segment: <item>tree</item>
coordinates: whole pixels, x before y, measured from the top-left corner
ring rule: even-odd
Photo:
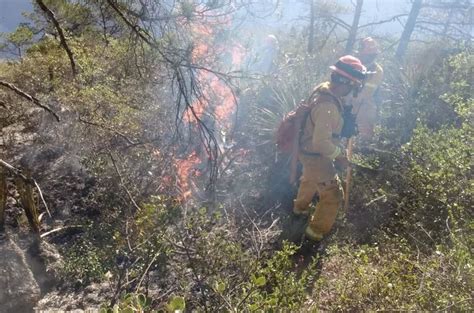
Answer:
[[[350,26],[341,19],[336,16],[346,9],[337,1],[313,0],[302,0],[301,2],[304,7],[308,8],[309,12],[307,17],[308,21],[306,51],[311,54],[316,50],[321,50],[326,44],[335,31],[337,27],[343,28],[345,30],[349,30]]]
[[[359,22],[362,10],[363,4],[363,0],[357,0],[356,7],[352,24],[349,32],[349,36],[346,45],[345,49],[345,53],[348,54],[352,52],[353,46],[355,42],[359,25]]]
[[[408,18],[406,23],[395,55],[398,60],[402,60],[405,54],[412,34],[415,28],[416,22],[421,9],[423,4],[423,0],[415,0],[412,5]]]
[[[23,54],[24,49],[33,43],[34,34],[32,30],[29,26],[25,25],[20,25],[15,31],[9,34],[1,34],[4,39],[4,43],[0,45],[0,50],[8,52],[21,58]]]
[[[54,12],[50,10],[42,0],[36,0],[36,2],[41,9],[46,15],[49,20],[53,23],[59,36],[62,47],[63,47],[67,54],[70,62],[73,75],[76,76],[77,74],[76,64],[75,62],[73,53],[68,44],[66,40],[64,32],[57,19]]]
[[[315,41],[314,35],[315,21],[315,4],[314,0],[310,0],[310,22],[309,27],[308,46],[308,53],[312,53],[314,49]]]
[[[431,36],[439,37],[443,40],[448,40],[452,42],[461,40],[468,42],[473,39],[471,28],[472,28],[472,13],[474,9],[471,1],[461,0],[454,0],[452,1],[426,1],[423,6],[423,10],[418,19],[416,27],[419,31],[426,34],[426,37]]]

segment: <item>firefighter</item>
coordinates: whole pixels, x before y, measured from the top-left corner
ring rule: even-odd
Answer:
[[[341,145],[340,138],[343,127],[343,103],[341,98],[360,89],[365,78],[366,68],[358,58],[348,55],[340,58],[337,63],[330,67],[332,71],[330,81],[323,83],[316,87],[310,100],[312,108],[303,125],[298,156],[303,166],[299,189],[294,204],[293,212],[297,215],[309,215],[309,207],[315,194],[319,193],[319,200],[305,230],[305,237],[313,241],[319,241],[330,231],[335,220],[338,208],[342,205],[343,193],[336,172],[335,166],[342,169],[350,165],[345,155],[345,150]]]
[[[275,62],[278,56],[279,50],[279,44],[277,39],[274,35],[270,34],[265,39],[263,45],[257,55],[258,59],[255,65],[254,69],[258,72],[265,75],[271,75],[276,71],[277,67]]]
[[[357,56],[361,61],[370,73],[367,78],[361,91],[357,98],[352,99],[353,112],[356,116],[356,121],[360,138],[365,141],[370,140],[373,135],[376,118],[376,107],[374,99],[374,94],[381,84],[383,79],[383,68],[377,63],[375,61],[380,51],[376,42],[373,38],[368,37],[361,40],[359,50]]]

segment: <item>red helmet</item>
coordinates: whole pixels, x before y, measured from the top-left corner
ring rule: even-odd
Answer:
[[[360,41],[360,45],[359,47],[360,49],[359,54],[362,55],[375,54],[379,54],[380,52],[377,42],[371,37],[366,37]]]
[[[334,65],[330,66],[330,69],[339,74],[355,82],[360,83],[366,78],[366,74],[367,70],[366,68],[359,59],[351,55],[347,55],[340,58]]]

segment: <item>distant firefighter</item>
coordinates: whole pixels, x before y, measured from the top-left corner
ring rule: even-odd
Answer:
[[[356,116],[356,121],[361,139],[367,140],[372,138],[377,114],[374,98],[375,93],[382,83],[383,77],[383,69],[375,60],[380,52],[378,45],[374,39],[370,37],[366,37],[360,41],[360,48],[357,54],[357,56],[366,67],[371,74],[368,76],[363,88],[357,98],[352,99],[353,111]]]
[[[269,74],[273,73],[276,69],[276,63],[279,51],[279,44],[277,39],[274,35],[270,34],[264,39],[263,44],[257,54],[256,58],[257,60],[255,66],[255,71],[256,71],[262,74]]]

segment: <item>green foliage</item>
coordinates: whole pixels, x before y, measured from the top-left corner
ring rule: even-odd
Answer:
[[[100,249],[96,243],[84,239],[74,243],[64,251],[63,258],[64,256],[64,266],[62,269],[62,278],[70,284],[87,285],[92,282],[100,281],[107,271],[106,261],[109,256],[101,249]]]
[[[468,211],[472,204],[474,190],[468,173],[472,170],[471,155],[474,130],[471,121],[471,115],[474,108],[474,100],[469,93],[468,74],[473,65],[468,60],[473,58],[466,53],[461,53],[450,58],[448,62],[451,72],[456,73],[456,78],[450,82],[450,91],[439,96],[457,112],[457,117],[451,122],[434,131],[423,123],[419,123],[414,130],[412,138],[403,148],[404,157],[408,162],[408,169],[406,175],[408,186],[411,190],[410,196],[404,202],[407,209],[413,213],[407,219],[432,231],[462,234],[473,230],[469,228],[470,219]],[[448,229],[449,225],[455,229]]]
[[[253,274],[250,281],[243,285],[241,298],[248,298],[244,307],[244,311],[256,312],[275,312],[282,309],[290,311],[299,311],[304,307],[308,285],[314,275],[314,267],[310,267],[303,272],[300,277],[294,270],[294,261],[291,257],[297,250],[294,245],[284,244],[282,250],[278,251]]]
[[[0,51],[7,52],[22,57],[24,50],[32,44],[34,35],[33,30],[29,26],[25,25],[20,25],[14,32],[10,33],[0,33]]]
[[[105,307],[101,308],[100,313],[128,313],[145,312],[149,312],[150,310],[151,299],[142,294],[127,294],[122,298],[120,299],[119,303],[110,308]],[[171,312],[175,312],[174,310]]]
[[[430,206],[437,211],[455,210],[460,214],[469,207],[472,199],[473,190],[467,175],[471,166],[470,159],[472,139],[474,134],[472,126],[464,122],[460,128],[444,128],[434,133],[421,124],[416,130],[412,139],[404,148],[408,157],[412,160],[411,164],[410,177],[413,183],[413,188],[417,188],[417,194],[420,199],[420,209],[424,206]]]
[[[171,299],[166,307],[168,311],[173,312],[183,312],[185,309],[185,299],[182,297],[176,296]]]
[[[447,310],[466,311],[472,306],[471,289],[472,273],[472,261],[468,263],[460,262],[451,249],[436,250],[429,254],[421,255],[415,251],[401,238],[383,239],[383,234],[379,234],[381,240],[378,245],[364,246],[339,246],[335,245],[330,248],[328,257],[324,263],[321,276],[318,280],[315,289],[315,298],[319,299],[316,308],[327,311],[344,311],[373,310],[392,311]],[[464,252],[469,252],[466,246]]]
[[[8,34],[7,39],[12,43],[19,47],[26,44],[31,43],[31,42],[33,38],[33,33],[32,31],[29,27],[21,25],[12,33]]]
[[[101,279],[105,273],[109,272],[112,277],[122,277],[123,271],[127,271],[128,278],[135,282],[127,287],[124,291],[130,291],[140,287],[140,281],[148,270],[160,267],[166,262],[167,255],[173,250],[168,241],[168,232],[170,227],[179,217],[179,209],[170,198],[163,196],[151,197],[149,202],[142,205],[143,209],[133,218],[116,213],[108,216],[99,223],[95,223],[88,228],[83,236],[75,241],[65,251],[65,264],[63,276],[66,282],[76,282],[82,284],[87,284]]]
[[[178,228],[170,226],[178,222],[174,218],[173,207],[161,197],[155,199],[136,215],[135,225],[129,225],[129,235],[117,232],[113,234],[114,243],[112,249],[103,251],[119,251],[120,257],[129,262],[126,266],[128,280],[138,282],[147,270],[158,272],[163,279],[163,288],[172,288],[174,295],[157,302],[142,297],[137,290],[146,290],[146,285],[139,289],[137,283],[132,284],[136,288],[124,288],[128,293],[113,307],[103,306],[107,313],[131,309],[145,311],[158,308],[172,312],[188,310],[213,310],[275,311],[282,309],[294,310],[301,308],[306,298],[305,290],[310,279],[312,270],[306,270],[300,276],[296,273],[292,259],[297,247],[287,244],[281,250],[274,253],[269,250],[252,252],[245,245],[249,244],[231,223],[226,223],[220,211],[210,213],[204,208],[186,213]],[[173,285],[167,285],[165,276],[169,274],[164,267],[172,268]],[[114,278],[121,275],[115,268],[109,267]],[[67,267],[77,266],[76,273],[83,264],[75,263]],[[113,255],[104,255],[104,260],[118,257]],[[132,246],[132,252],[126,247]],[[110,239],[103,242],[110,244]],[[152,258],[157,255],[164,257]]]
[[[292,41],[288,40],[282,42],[283,48],[287,52],[279,61],[280,67],[276,70],[276,74],[264,79],[262,85],[259,89],[248,91],[257,95],[252,96],[256,103],[251,103],[253,109],[250,128],[254,129],[260,144],[265,143],[273,143],[273,138],[276,128],[284,115],[299,105],[301,101],[307,99],[316,85],[324,81],[328,74],[327,67],[334,59],[333,55],[326,51],[322,51],[316,55],[309,55],[305,50],[306,46],[301,44],[302,38],[297,38]]]

